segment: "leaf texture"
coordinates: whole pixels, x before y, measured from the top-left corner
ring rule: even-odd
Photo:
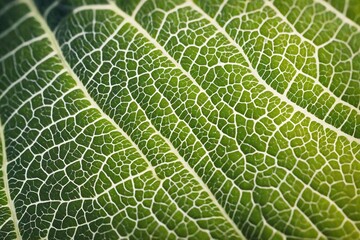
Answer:
[[[11,239],[248,239],[360,239],[360,39],[359,12],[354,12],[357,3],[315,0],[259,1],[223,0],[201,1],[110,0],[36,1],[0,1],[0,104],[2,155],[2,173],[0,183],[0,238]]]

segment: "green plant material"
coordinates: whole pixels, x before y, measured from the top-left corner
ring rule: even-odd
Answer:
[[[192,1],[176,0],[74,0],[62,1],[0,0],[0,155],[0,239],[310,239],[360,239],[360,1],[286,0],[196,0]]]

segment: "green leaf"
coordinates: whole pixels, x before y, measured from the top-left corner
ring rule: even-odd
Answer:
[[[303,0],[270,1],[215,0],[207,1],[161,0],[82,0],[64,1],[0,0],[0,161],[0,239],[299,239],[360,239],[360,14],[358,1]]]

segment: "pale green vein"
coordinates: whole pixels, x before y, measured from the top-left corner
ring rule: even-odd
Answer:
[[[0,120],[0,138],[2,145],[2,158],[3,156],[2,163],[2,171],[4,183],[4,190],[6,194],[9,210],[10,208],[11,217],[14,224],[14,228],[16,235],[16,239],[21,240],[22,239],[19,228],[18,224],[19,222],[17,218],[16,211],[13,201],[10,195],[9,183],[8,179],[7,170],[7,160],[6,149],[4,132],[4,128]]]

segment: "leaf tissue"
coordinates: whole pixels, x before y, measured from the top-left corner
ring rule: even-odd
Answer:
[[[360,239],[360,2],[356,0],[79,0],[0,0],[0,190],[0,239],[279,239]]]

